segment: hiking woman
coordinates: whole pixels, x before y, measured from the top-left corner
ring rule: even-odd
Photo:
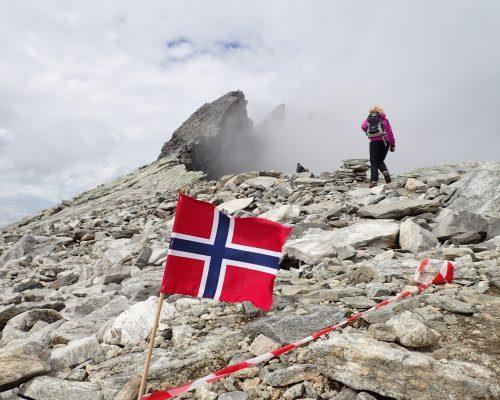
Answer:
[[[383,174],[386,184],[391,182],[390,174],[384,161],[388,151],[395,152],[395,141],[390,123],[385,114],[383,109],[379,106],[374,106],[369,110],[369,114],[365,121],[362,124],[361,128],[366,134],[370,141],[370,145],[369,149],[370,153],[370,163],[371,177],[369,187],[371,188],[376,186],[378,182],[379,170]]]

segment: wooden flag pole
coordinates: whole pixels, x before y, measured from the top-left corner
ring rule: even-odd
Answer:
[[[142,375],[140,387],[138,396],[138,400],[142,400],[146,388],[146,384],[152,353],[154,348],[155,338],[159,322],[163,301],[165,297],[165,293],[160,293],[158,301],[150,338],[148,351],[146,357],[143,374]]]

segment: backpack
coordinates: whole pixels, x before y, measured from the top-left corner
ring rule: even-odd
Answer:
[[[382,122],[382,118],[381,114],[376,112],[371,112],[373,113],[370,113],[367,119],[368,127],[366,134],[369,138],[377,137],[381,137],[386,135],[386,133],[383,128]]]

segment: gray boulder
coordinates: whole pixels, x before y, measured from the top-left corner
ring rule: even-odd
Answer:
[[[19,258],[25,255],[33,250],[36,244],[36,240],[34,236],[30,234],[26,234],[15,244],[6,251],[0,256],[0,267],[4,265],[7,261]]]
[[[473,314],[474,311],[472,305],[470,304],[447,295],[436,295],[432,294],[434,295],[429,295],[426,299],[427,304],[450,312],[462,314]]]
[[[318,373],[314,366],[306,365],[294,365],[287,368],[279,369],[268,374],[264,376],[263,383],[270,386],[277,387],[286,386],[307,380],[312,380],[318,377]]]
[[[264,218],[275,222],[284,223],[290,223],[293,219],[293,218],[299,216],[301,211],[299,206],[295,205],[288,205],[288,204],[272,208],[259,216],[260,218]]]
[[[34,309],[22,313],[14,317],[7,322],[6,326],[25,332],[29,331],[38,321],[43,321],[50,324],[62,318],[59,312],[52,309]]]
[[[265,190],[269,188],[278,182],[280,182],[276,178],[268,176],[259,176],[257,177],[248,179],[244,183],[249,186],[256,189],[261,190]]]
[[[253,201],[253,197],[248,197],[250,198],[242,198],[229,200],[219,205],[218,208],[230,214],[232,214],[237,211],[242,210],[248,207]]]
[[[438,243],[439,243],[437,239],[432,233],[418,225],[410,219],[406,219],[400,226],[400,234],[399,238],[401,249],[410,251],[415,254],[435,248]]]
[[[427,184],[426,185],[428,188],[433,187],[439,187],[443,184],[448,185],[460,179],[461,175],[458,173],[452,172],[450,173],[440,174],[432,176],[427,180]]]
[[[240,391],[232,391],[234,392],[229,392],[219,395],[218,400],[248,400],[249,398],[248,394],[244,392]]]
[[[62,347],[58,347],[52,350],[51,356],[51,360],[65,367],[72,367],[82,363],[88,360],[100,361],[104,356],[104,352],[101,348],[96,336],[86,337],[87,338],[76,339],[68,343],[68,345]]]
[[[315,331],[338,322],[344,317],[345,313],[340,308],[329,306],[312,305],[307,307],[306,314],[299,314],[292,312],[281,312],[274,316],[261,318],[249,323],[244,329],[248,334],[255,337],[261,334],[282,344],[291,342],[302,338],[310,334]]]
[[[68,381],[63,379],[52,377],[44,376],[42,377],[38,377],[23,385],[20,390],[20,394],[30,399],[43,400],[65,399],[66,400],[102,400],[103,398],[98,386],[89,382],[84,382]]]
[[[486,163],[479,167],[469,172],[451,186],[458,188],[450,199],[448,203],[448,207],[454,210],[465,210],[476,213],[481,215],[488,214],[496,216],[500,216],[500,162],[494,163]]]
[[[439,207],[439,203],[433,200],[411,199],[405,199],[387,203],[381,203],[362,207],[358,212],[358,216],[380,219],[393,218],[397,219],[406,216],[421,214],[427,212],[433,212],[437,211]]]
[[[397,340],[404,346],[413,348],[426,347],[435,344],[440,339],[441,335],[436,331],[426,326],[422,321],[422,317],[409,311],[406,311],[401,314],[394,316],[385,323],[391,328],[395,335]]]
[[[488,229],[486,239],[490,239],[495,237],[496,236],[500,235],[500,217],[486,216],[486,218],[488,221]]]
[[[37,342],[9,346],[0,349],[0,392],[10,387],[16,386],[34,377],[48,373],[51,369],[49,365],[46,361],[47,354]]]
[[[485,234],[488,228],[488,221],[480,215],[466,210],[454,211],[447,209],[440,213],[440,214],[436,219],[436,224],[431,232],[440,240],[445,240],[457,235],[468,232],[474,232],[482,234]]]

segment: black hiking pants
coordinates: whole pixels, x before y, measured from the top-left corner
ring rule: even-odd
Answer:
[[[377,183],[379,175],[379,170],[382,172],[387,171],[387,167],[384,162],[390,146],[383,141],[370,141],[370,159],[371,181]]]

